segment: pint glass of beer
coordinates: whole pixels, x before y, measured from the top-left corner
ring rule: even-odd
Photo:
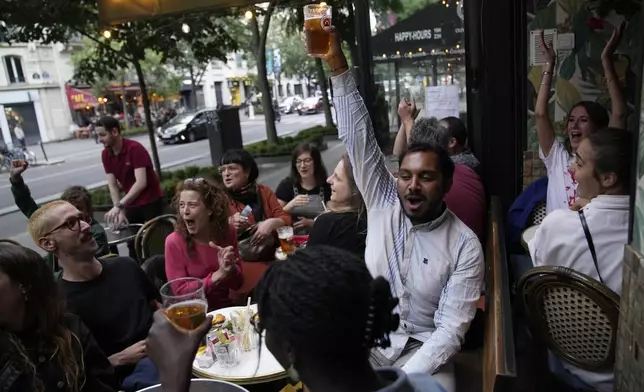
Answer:
[[[331,25],[331,7],[323,3],[321,4],[309,4],[304,7],[304,30],[308,55],[314,57],[324,57],[329,52],[330,46],[330,35],[322,29]]]
[[[293,237],[294,233],[293,227],[288,226],[284,226],[277,229],[278,239],[279,239],[282,250],[285,254],[290,255],[295,252],[295,245],[293,241]]]
[[[206,317],[207,307],[204,290],[204,284],[202,279],[187,277],[173,280],[161,287],[160,291],[166,315],[176,326],[188,330],[193,330],[203,323]]]

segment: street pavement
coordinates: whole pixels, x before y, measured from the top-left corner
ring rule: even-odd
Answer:
[[[34,167],[25,172],[24,177],[37,203],[42,203],[58,198],[64,189],[72,185],[80,185],[88,187],[94,187],[106,184],[100,156],[103,146],[95,144],[91,139],[46,144],[45,147],[49,160],[64,159],[63,163],[55,165]],[[0,178],[0,238],[11,238],[32,249],[36,249],[35,245],[26,232],[27,220],[15,207],[7,173],[1,173]],[[163,168],[177,168],[193,165],[206,166],[211,165],[208,140],[203,140],[194,143],[170,146],[158,145],[159,157]],[[324,115],[303,116],[291,115],[282,117],[282,121],[277,126],[279,135],[288,135],[309,127],[324,123]],[[260,119],[242,121],[242,136],[245,145],[266,139],[264,121]],[[284,165],[266,165],[261,168],[260,181],[274,189],[282,178],[288,174],[288,167]],[[344,151],[341,144],[335,143],[324,153],[327,166],[331,171]],[[147,134],[133,137],[149,149],[149,139]]]

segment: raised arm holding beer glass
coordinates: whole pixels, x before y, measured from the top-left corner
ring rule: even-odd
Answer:
[[[399,156],[400,168],[398,178],[394,178],[386,167],[385,158],[378,146],[369,114],[350,72],[335,29],[330,26],[324,28],[331,36],[330,48],[324,59],[332,70],[333,102],[337,117],[338,133],[347,150],[357,187],[363,197],[368,215],[367,246],[365,252],[365,264],[373,277],[382,276],[386,278],[395,297],[401,298],[396,310],[400,315],[400,327],[391,334],[391,350],[375,349],[371,351],[371,363],[376,366],[401,368],[405,373],[431,373],[447,392],[455,391],[454,367],[453,358],[458,351],[476,311],[476,303],[480,297],[484,272],[483,255],[481,245],[476,235],[446,207],[443,200],[453,181],[454,165],[447,152],[440,146],[424,143],[413,143]]]

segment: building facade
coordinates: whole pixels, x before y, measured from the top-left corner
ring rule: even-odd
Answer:
[[[12,130],[19,122],[24,132],[27,143],[32,144],[65,139],[69,137],[69,127],[72,121],[64,83],[72,78],[74,71],[71,59],[71,54],[66,45],[60,44],[41,45],[34,43],[16,43],[11,45],[0,45],[0,124],[2,140],[7,145],[13,145],[15,137]]]
[[[244,59],[243,53],[238,52],[228,54],[226,63],[216,60],[210,63],[202,81],[202,88],[205,107],[216,107],[220,105],[229,105],[238,106],[253,98],[255,94],[253,86],[257,77],[256,67],[248,67],[248,61]],[[279,83],[275,83],[275,75],[271,73],[267,76],[272,87],[273,96],[282,99],[294,95],[299,95],[304,98],[312,95],[314,87],[309,85],[306,80],[300,80],[296,78],[281,77]]]

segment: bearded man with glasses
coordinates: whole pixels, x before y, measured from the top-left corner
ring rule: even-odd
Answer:
[[[59,287],[65,298],[68,312],[78,315],[82,319],[113,366],[126,391],[135,390],[158,383],[158,375],[154,366],[146,357],[145,340],[152,323],[153,312],[157,309],[160,298],[156,289],[136,262],[128,257],[117,257],[99,261],[95,256],[98,246],[91,233],[91,229],[86,217],[75,207],[66,201],[54,201],[43,206],[34,212],[29,219],[28,232],[38,246],[56,256],[63,271],[58,281]],[[127,378],[136,368],[140,383],[132,386]]]

